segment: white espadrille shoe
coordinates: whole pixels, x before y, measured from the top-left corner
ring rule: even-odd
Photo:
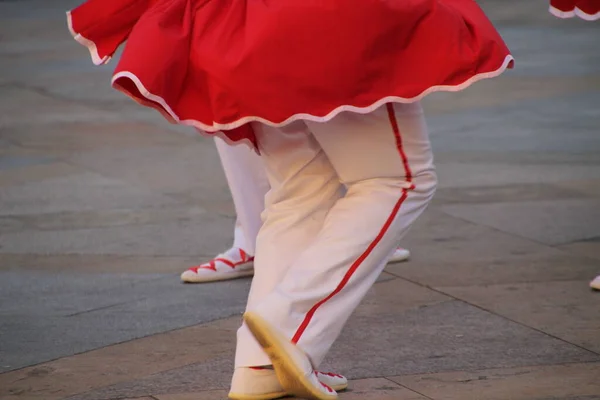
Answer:
[[[323,400],[336,400],[338,396],[336,391],[326,384],[320,381],[306,354],[259,315],[254,312],[245,312],[244,320],[253,335],[272,361],[278,380],[287,394],[306,399]]]
[[[181,274],[181,280],[186,283],[198,283],[228,280],[253,275],[254,271],[253,266],[254,257],[247,254],[244,250],[234,247],[219,255],[208,262],[188,269]]]
[[[398,247],[394,252],[388,262],[390,263],[394,263],[406,261],[410,258],[410,251],[406,249],[399,247]]]

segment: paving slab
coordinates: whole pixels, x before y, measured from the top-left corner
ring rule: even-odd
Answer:
[[[175,273],[159,274],[149,272],[145,274],[120,272],[102,273],[100,267],[96,266],[84,273],[72,270],[59,269],[60,273],[34,270],[27,273],[22,270],[28,266],[1,271],[0,318],[0,336],[2,344],[0,348],[0,371],[7,371],[121,342],[239,314],[243,311],[251,280],[245,279],[202,285],[184,285],[179,282],[178,276],[188,265],[181,263]],[[405,306],[430,302],[426,295],[424,300],[409,294]],[[379,282],[386,282],[394,278],[384,275]],[[228,353],[226,358],[229,368],[232,355]],[[231,341],[229,350],[233,351],[234,345]],[[18,297],[19,303],[9,301]],[[77,298],[77,302],[68,301]]]
[[[581,93],[587,93],[595,86],[600,85],[600,79],[596,74],[568,76],[523,76],[515,75],[510,73],[494,79],[480,82],[463,91],[455,93],[436,93],[426,97],[423,101],[427,115],[435,121],[435,117],[441,115],[450,115],[455,112],[476,110],[481,111],[492,108],[509,106],[529,100],[542,100],[557,97],[570,96]],[[494,96],[483,96],[487,93],[493,92]],[[443,132],[435,128],[433,132]]]
[[[529,283],[460,287],[446,287],[439,290],[495,313],[560,338],[568,342],[576,344],[600,355],[600,295],[588,289],[588,281],[578,281],[535,282]]]
[[[339,371],[351,378],[361,378],[434,372],[557,363],[591,361],[599,359],[598,355],[465,303],[458,301],[447,301],[410,310],[393,316],[390,312],[368,316],[357,316],[350,320],[340,339],[331,350],[328,356],[325,370]]]
[[[148,394],[158,396],[171,394],[195,392],[202,393],[206,392],[227,390],[231,382],[231,375],[233,371],[233,362],[234,354],[232,346],[230,351],[221,355],[220,357],[208,360],[202,363],[198,363],[154,374],[141,379],[134,380],[100,388],[70,397],[69,400],[106,400],[127,397],[136,397]]]
[[[370,379],[363,379],[350,381],[348,390],[340,393],[340,399],[347,400],[426,400],[426,397],[399,385],[390,380],[382,378],[374,378]]]
[[[185,365],[211,360],[231,351],[235,333],[241,321],[240,315],[210,324],[186,328],[110,346],[97,350],[6,373],[0,375],[0,398],[18,393],[20,397],[39,396],[47,400],[61,399],[98,388],[142,378],[163,371],[167,371]]]
[[[453,216],[519,236],[550,245],[557,245],[594,238],[600,238],[600,199],[568,199],[552,201],[534,201],[507,203],[456,205],[450,205],[442,207],[445,212]]]
[[[197,260],[204,261],[231,243],[235,215],[212,140],[199,137],[193,129],[170,125],[155,111],[142,108],[108,85],[115,64],[93,68],[86,49],[73,41],[66,28],[64,11],[78,5],[79,0],[21,0],[0,2],[0,276],[0,360],[12,370],[0,375],[0,400],[116,399],[173,400],[225,398],[230,376],[235,335],[250,280],[192,286],[179,284],[179,272]],[[390,266],[355,314],[323,366],[357,378],[343,398],[411,399],[592,399],[596,394],[598,351],[595,294],[587,290],[587,281],[598,272],[596,200],[600,199],[599,79],[596,25],[577,20],[559,20],[547,14],[547,0],[480,0],[518,58],[516,68],[498,79],[481,82],[458,94],[435,94],[424,101],[440,176],[439,195],[402,244],[412,250],[411,262]],[[383,378],[392,374],[409,379],[396,384]]]
[[[538,364],[571,361],[590,361],[600,358],[573,346],[510,322],[460,302],[452,301],[439,302],[444,296],[399,280],[379,283],[359,311],[351,320],[340,341],[336,344],[323,369],[339,371],[351,377],[381,376],[387,373],[397,374]],[[233,344],[239,316],[228,320],[153,336],[62,359],[38,366],[0,375],[0,386],[13,391],[36,389],[51,394],[78,396],[82,399],[104,399],[141,396],[149,394],[173,393],[226,388],[232,368]],[[391,311],[382,306],[392,301]],[[66,381],[63,373],[69,373],[72,378]],[[93,366],[99,363],[105,366],[103,370]],[[123,366],[111,372],[113,365]],[[212,334],[201,333],[208,329]]]
[[[144,378],[125,381],[81,393],[69,400],[101,400],[115,398],[140,396],[146,393],[150,393],[154,395],[174,393],[193,392],[222,389],[228,387],[233,369],[234,336],[226,331],[223,336],[230,341],[230,347],[216,356],[200,363],[187,364],[173,369],[163,370]],[[447,297],[406,282],[383,278],[371,291],[357,313],[356,317],[378,315],[382,318],[386,315],[393,319],[407,310],[415,310],[428,305],[432,305],[447,300]],[[342,354],[337,354],[332,356],[336,363],[348,364],[348,359],[353,355],[342,350]],[[355,323],[351,323],[352,329],[362,330],[362,323],[360,319]],[[339,371],[340,366],[328,365],[328,370],[334,370]],[[351,342],[343,345],[356,347],[356,343]],[[392,314],[386,313],[389,309],[385,305],[391,306]],[[398,292],[402,292],[404,296],[397,296]],[[244,303],[240,302],[241,311]],[[196,290],[203,290],[202,286]],[[200,348],[195,350],[201,352]]]
[[[92,228],[102,228],[154,224],[161,224],[171,222],[192,222],[202,218],[208,211],[198,206],[170,205],[159,205],[155,207],[115,208],[107,210],[95,210],[75,212],[71,211],[36,214],[21,214],[9,216],[0,216],[0,225],[4,234],[11,232],[28,231],[34,230],[39,231],[62,231]]]
[[[148,256],[152,255],[167,256],[196,256],[204,254],[218,253],[232,244],[234,221],[231,217],[206,213],[199,217],[183,222],[173,221],[157,224],[113,226],[102,228],[42,231],[22,231],[4,234],[0,238],[0,245],[6,252],[20,254],[87,254],[137,255]],[[103,198],[104,203],[109,199]]]
[[[546,26],[541,26],[529,23],[509,26],[501,23],[498,28],[516,60],[516,68],[509,74],[515,76],[526,76],[537,77],[541,74],[552,77],[586,75],[596,73],[600,54],[594,50],[594,40],[582,40],[582,35],[589,35],[589,39],[595,37],[597,27],[592,24],[582,24],[583,21],[560,21],[547,14],[548,3],[542,4],[541,0],[537,0],[541,6],[536,11],[544,15],[542,16],[552,22]],[[536,47],[534,51],[527,44],[535,43]],[[513,3],[512,8],[516,8],[523,3]],[[568,63],[563,61],[569,59]],[[504,11],[508,11],[508,6]],[[491,2],[496,0],[487,0]]]
[[[578,256],[561,251],[555,250],[542,255],[510,255],[461,261],[457,260],[449,260],[447,264],[442,260],[429,261],[427,257],[417,254],[412,259],[410,265],[388,265],[386,270],[391,274],[426,286],[435,288],[452,285],[464,286],[536,282],[546,282],[572,280],[583,281],[589,280],[596,276],[600,271],[598,260],[591,259],[588,255]]]
[[[178,204],[175,200],[161,194],[148,191],[117,179],[105,177],[91,172],[82,172],[78,174],[50,178],[43,181],[8,187],[0,187],[0,196],[3,205],[0,211],[0,215],[17,215],[75,211],[88,211],[102,209],[137,207],[168,204]]]
[[[99,121],[114,122],[122,121],[122,117],[112,112],[92,106],[79,104],[75,101],[57,98],[36,90],[12,84],[6,84],[2,86],[3,94],[0,98],[0,112],[2,116],[2,125],[8,126],[21,124],[26,120],[28,125],[33,125],[39,129],[45,129],[49,124],[69,122],[95,122]],[[31,118],[32,113],[31,108],[35,103],[35,118]]]
[[[503,186],[513,184],[520,184],[557,183],[574,179],[581,180],[596,180],[600,173],[600,166],[580,165],[556,165],[552,167],[552,173],[548,174],[548,166],[539,164],[529,165],[524,164],[520,165],[516,164],[511,161],[502,163],[490,163],[483,165],[479,163],[474,165],[466,162],[449,162],[437,163],[437,170],[440,181],[439,185],[440,189],[491,186]]]
[[[397,317],[407,311],[420,309],[450,301],[452,299],[445,295],[416,284],[400,279],[383,279],[373,286],[367,294],[354,314],[355,317],[363,317],[367,318],[377,316],[382,317],[386,315]],[[355,329],[350,326],[348,329]],[[384,272],[384,276],[389,275]]]
[[[599,163],[597,154],[593,152],[577,153],[571,153],[556,151],[548,152],[519,151],[503,152],[496,151],[493,146],[475,152],[464,149],[456,149],[445,151],[442,149],[436,152],[436,164],[441,164],[462,162],[473,165],[474,167],[489,164],[521,165],[534,166],[545,166],[547,169],[550,164],[554,170],[554,166],[597,166]],[[546,182],[557,186],[568,188],[572,185],[575,190],[587,193],[587,184],[598,179],[584,179],[577,178],[564,181]],[[535,186],[543,183],[541,182],[533,182],[527,184]],[[519,185],[518,181],[506,184],[509,185]],[[469,186],[457,186],[460,191]],[[482,185],[482,187],[489,186],[502,186],[500,185]]]
[[[29,120],[22,121],[18,124],[3,127],[1,131],[1,137],[20,148],[23,152],[37,150],[38,154],[47,156],[51,154],[61,158],[70,160],[83,159],[94,166],[93,154],[115,158],[115,154],[150,148],[168,148],[174,155],[187,146],[194,146],[199,153],[198,144],[207,141],[198,136],[190,137],[175,134],[171,131],[166,130],[164,125],[159,126],[146,122],[124,119],[118,121],[100,121],[87,122],[69,121],[50,124],[42,129],[31,125]],[[209,147],[201,154],[205,157],[209,157]],[[110,158],[103,161],[108,164]]]
[[[434,400],[457,400],[485,398],[487,400],[548,400],[552,399],[569,400],[595,400],[600,398],[600,383],[598,379],[600,375],[600,363],[577,363],[564,365],[548,366],[533,366],[514,368],[465,371],[410,376],[390,377],[389,379],[399,383]]]
[[[390,273],[429,286],[462,286],[500,283],[546,281],[572,279],[588,279],[594,276],[598,268],[597,261],[583,256],[575,256],[571,253],[544,245],[531,240],[519,237],[449,215],[437,208],[431,208],[422,215],[402,244],[412,250],[411,261],[407,263],[391,264],[385,268]]]
[[[438,189],[432,202],[432,206],[460,204],[463,205],[499,203],[530,202],[548,200],[578,199],[579,200],[599,197],[588,191],[581,190],[577,188],[568,188],[562,187],[560,182],[552,184],[537,183],[525,184],[517,184],[486,186],[466,187],[455,187]]]
[[[584,153],[597,152],[600,148],[600,138],[592,133],[597,132],[600,116],[597,112],[596,104],[600,101],[600,94],[593,91],[572,96],[559,96],[549,99],[520,101],[506,106],[464,110],[460,112],[454,112],[450,115],[434,116],[427,121],[434,126],[431,127],[433,150],[453,151],[466,151],[525,152],[539,153],[550,152],[573,153]],[[444,125],[436,123],[441,120],[445,121]]]
[[[0,188],[7,188],[13,186],[25,185],[46,180],[46,179],[61,178],[72,175],[76,175],[81,173],[81,169],[63,162],[58,161],[54,162],[44,163],[37,165],[24,166],[17,169],[4,170],[0,171]]]
[[[220,163],[218,156],[213,146],[199,140],[194,143],[188,143],[184,146],[159,146],[134,149],[120,148],[74,154],[70,159],[71,162],[84,168],[100,173],[105,176],[114,177],[130,182],[136,186],[163,193],[186,193],[194,188],[200,188],[204,198],[218,200],[230,200],[229,190]],[[163,132],[163,136],[178,136],[171,133]]]
[[[571,180],[563,182],[557,184],[567,190],[576,190],[580,192],[588,194],[595,197],[600,197],[600,179],[596,179],[592,180]]]
[[[141,256],[95,255],[69,254],[12,254],[2,253],[0,257],[0,271],[18,270],[56,272],[84,274],[101,274],[105,273],[126,274],[154,274],[158,273],[179,275],[184,269],[194,265],[198,265],[212,258],[214,254],[207,254],[196,256]]]
[[[30,272],[14,270],[0,272],[1,291],[0,298],[0,343],[0,371],[4,372],[129,340],[231,316],[242,313],[250,282],[246,280],[238,280],[203,286],[184,285],[179,282],[179,273],[165,274],[137,274],[115,273],[93,274]]]
[[[583,241],[570,243],[565,245],[559,246],[560,249],[567,251],[571,253],[588,257],[596,260],[600,260],[600,238],[596,238],[592,239]]]
[[[321,369],[342,373],[351,378],[381,377],[387,374],[413,374],[418,373],[544,364],[569,361],[574,362],[600,360],[599,356],[461,302],[447,300],[443,295],[401,280],[392,280],[377,284],[352,318]],[[149,393],[156,395],[209,391],[227,388],[233,367],[233,326],[229,325],[228,331],[219,342],[217,353],[201,362],[189,363],[173,368],[161,368],[153,374],[100,386],[74,396],[70,400],[105,400],[115,398],[142,396]],[[144,357],[144,351],[129,361]],[[162,339],[172,344],[167,333]],[[197,348],[198,355],[208,349]],[[224,340],[229,342],[230,348],[224,347]]]
[[[49,157],[31,156],[19,156],[15,157],[7,156],[3,156],[0,160],[0,170],[10,170],[23,167],[35,165],[40,165],[47,164],[55,160]]]

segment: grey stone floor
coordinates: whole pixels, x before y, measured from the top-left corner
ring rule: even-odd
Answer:
[[[190,265],[206,260],[232,242],[234,210],[212,141],[163,121],[155,112],[144,109],[110,88],[111,67],[93,67],[84,48],[74,42],[66,29],[63,12],[78,3],[70,0],[0,1],[0,399],[108,399],[129,398],[173,400],[224,398],[231,372],[234,336],[249,285],[248,279],[197,286],[179,284],[178,274]],[[600,270],[600,23],[556,20],[546,13],[546,1],[480,0],[503,34],[517,61],[515,70],[456,94],[436,94],[425,100],[441,185],[433,204],[404,240],[413,255],[410,262],[389,266],[352,319],[327,360],[327,366],[354,380],[342,399],[600,399],[600,294],[589,291],[588,283]]]

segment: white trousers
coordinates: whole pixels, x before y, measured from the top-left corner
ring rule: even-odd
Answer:
[[[265,196],[269,189],[269,184],[266,176],[264,164],[260,157],[246,145],[239,145],[231,146],[216,136],[215,141],[234,204],[237,216],[235,226],[233,247],[241,248],[250,255],[254,255],[257,235],[262,224],[261,215],[264,209],[264,202]]]
[[[326,123],[299,121],[282,128],[275,128],[259,124],[253,124],[271,188],[266,197],[263,225],[258,233],[255,257],[255,271],[247,306],[279,329],[306,352],[315,367],[319,365],[340,333],[347,320],[384,268],[387,260],[411,225],[424,210],[434,193],[437,182],[429,139],[421,105],[417,104],[387,105],[368,115],[343,113]],[[272,364],[244,324],[239,330],[235,363],[237,367]]]

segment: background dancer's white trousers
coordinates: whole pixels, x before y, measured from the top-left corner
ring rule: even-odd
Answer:
[[[231,193],[237,215],[235,227],[233,247],[242,248],[247,254],[255,255],[255,244],[257,235],[262,224],[261,215],[264,209],[264,198],[269,189],[269,184],[267,179],[263,162],[255,152],[247,146],[242,144],[233,146],[229,145],[219,138],[215,137],[216,145]]]

